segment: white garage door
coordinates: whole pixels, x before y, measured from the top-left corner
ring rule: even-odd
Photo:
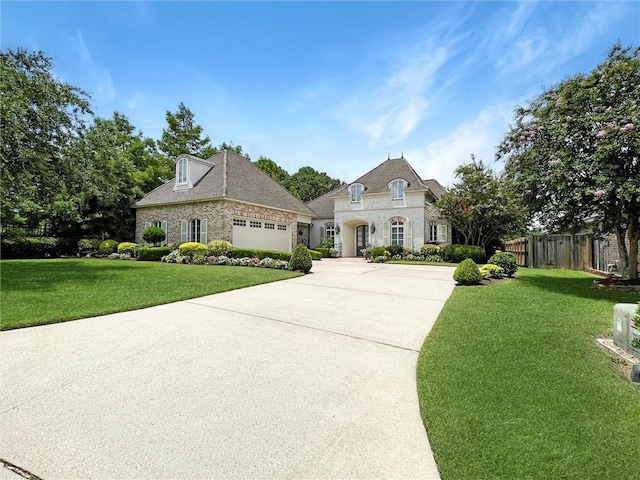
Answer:
[[[291,252],[291,233],[288,225],[280,223],[264,221],[257,219],[233,218],[233,242],[234,247],[273,250]]]

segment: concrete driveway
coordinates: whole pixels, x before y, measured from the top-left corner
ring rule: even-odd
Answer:
[[[419,413],[415,375],[418,351],[453,287],[452,268],[386,265],[329,260],[314,263],[312,275],[142,310],[0,333],[1,377],[1,458],[41,478],[243,478],[440,478]],[[20,478],[5,468],[0,468],[0,478]]]

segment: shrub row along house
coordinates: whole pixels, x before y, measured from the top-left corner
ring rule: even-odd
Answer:
[[[176,160],[176,177],[143,197],[136,203],[136,241],[141,243],[143,230],[150,225],[164,229],[167,243],[194,241],[204,243],[214,239],[227,240],[237,247],[276,250],[291,252],[297,243],[303,243],[312,247],[321,243],[324,238],[332,237],[340,255],[348,257],[359,256],[365,246],[400,245],[415,251],[428,242],[447,244],[451,242],[451,227],[440,215],[434,203],[446,190],[435,180],[423,180],[404,158],[389,159],[350,184],[344,185],[306,204],[299,200],[245,157],[230,151],[224,150],[206,160],[187,154],[180,155]]]

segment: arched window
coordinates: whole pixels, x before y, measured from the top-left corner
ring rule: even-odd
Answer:
[[[326,223],[325,226],[325,237],[327,238],[336,236],[335,235],[335,227],[333,223]]]
[[[399,221],[395,221],[391,223],[391,245],[399,245],[404,246],[404,222]]]
[[[186,158],[182,158],[178,161],[177,170],[177,179],[178,179],[177,183],[180,184],[186,184],[187,182],[188,175],[187,174],[188,163]]]

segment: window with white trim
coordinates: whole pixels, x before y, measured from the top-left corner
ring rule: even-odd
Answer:
[[[428,241],[431,242],[437,242],[437,231],[438,233],[437,224],[434,222],[430,222],[428,226]]]
[[[194,219],[189,222],[189,233],[188,242],[200,242],[201,234],[201,219]]]
[[[186,184],[187,182],[188,175],[187,174],[188,166],[188,162],[186,158],[182,158],[178,161],[177,170],[177,183],[180,184]]]
[[[351,202],[353,203],[357,203],[361,202],[362,198],[362,196],[363,186],[359,184],[353,184],[350,188]]]
[[[392,199],[396,200],[397,199],[403,199],[404,197],[404,181],[402,180],[394,180],[391,184]]]
[[[271,223],[266,223],[265,221],[264,227],[265,229],[269,229],[274,230],[275,228],[275,224]]]
[[[262,228],[262,222],[256,221],[250,221],[249,224],[251,228]]]
[[[247,220],[234,218],[233,221],[233,225],[235,226],[239,226],[246,227],[246,221]]]
[[[399,221],[391,222],[391,245],[399,245],[404,246],[404,223]]]
[[[440,243],[446,243],[448,240],[448,226],[445,224],[438,224],[437,227],[437,241]]]
[[[335,235],[335,227],[333,223],[326,223],[325,226],[325,236],[328,237],[334,237]]]

